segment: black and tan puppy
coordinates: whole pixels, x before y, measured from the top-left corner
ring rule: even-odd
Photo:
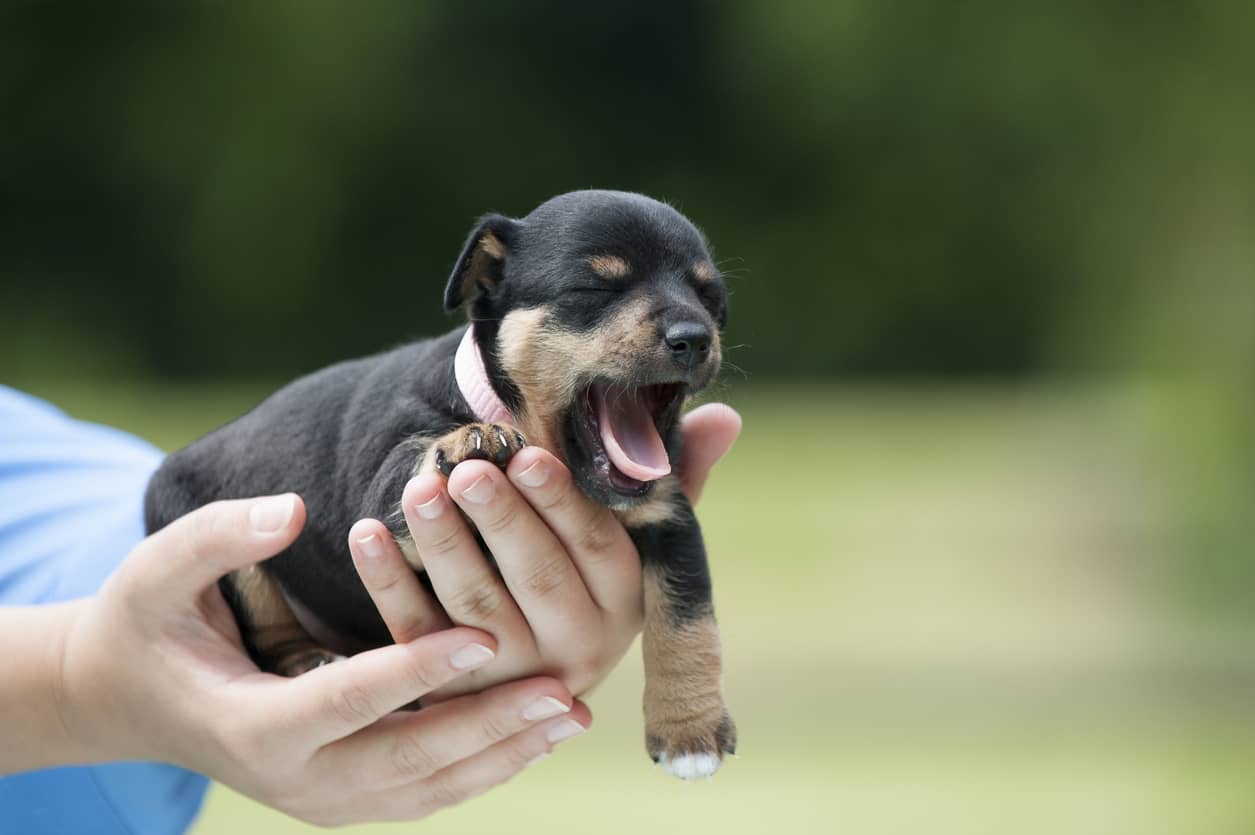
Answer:
[[[669,463],[680,460],[678,422],[686,396],[708,385],[720,367],[720,331],[726,316],[726,292],[700,232],[673,208],[635,193],[584,191],[557,196],[520,220],[489,214],[471,231],[443,297],[447,310],[469,307],[470,327],[373,357],[338,364],[293,382],[244,416],[168,457],[147,488],[146,519],[150,532],[213,500],[291,491],[301,494],[309,510],[307,526],[291,547],[261,566],[228,576],[222,584],[253,658],[266,670],[293,676],[336,657],[304,629],[291,608],[306,609],[351,647],[389,644],[389,634],[353,568],[344,533],[362,516],[387,520],[416,571],[422,568],[398,510],[403,487],[417,472],[449,471],[462,459],[485,458],[503,465],[525,443],[539,444],[566,462],[585,495],[613,509],[630,532],[643,562],[646,612],[643,641],[646,676],[644,707],[648,752],[678,777],[709,776],[735,747],[735,729],[721,694],[721,655],[702,534]]]

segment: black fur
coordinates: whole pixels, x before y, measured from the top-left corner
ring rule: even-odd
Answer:
[[[671,517],[660,523],[629,529],[629,533],[645,566],[658,568],[663,576],[668,615],[676,626],[713,615],[711,580],[703,537],[692,508],[687,499],[681,496],[676,499]]]
[[[288,593],[352,643],[374,647],[391,641],[353,567],[344,538],[353,522],[367,516],[398,524],[397,508],[403,488],[431,440],[475,420],[453,378],[453,359],[463,328],[443,336],[317,371],[284,387],[247,414],[169,456],[150,481],[146,497],[146,524],[150,532],[210,501],[292,491],[302,496],[308,509],[306,526],[294,545],[265,564]],[[590,190],[558,196],[519,221],[489,214],[472,231],[450,277],[444,297],[446,308],[467,305],[493,386],[509,408],[518,412],[523,395],[502,366],[498,334],[500,320],[512,310],[544,305],[565,329],[590,333],[621,304],[647,297],[660,335],[675,321],[697,319],[717,328],[727,313],[722,281],[695,282],[692,264],[711,258],[701,233],[674,209],[640,195]],[[697,523],[685,501],[671,523],[634,532],[643,560],[675,561],[677,602],[693,611],[709,610],[710,584]],[[616,283],[591,273],[587,257],[603,254],[622,256],[632,265],[632,274]],[[615,501],[581,477],[579,456],[562,449],[585,493],[610,505]],[[503,259],[494,258],[481,247],[487,233],[506,250]],[[673,419],[664,439],[677,462],[679,434]],[[660,372],[642,358],[641,367],[628,370],[640,380]],[[709,381],[713,368],[685,378],[693,389]],[[228,598],[240,616],[239,600]]]

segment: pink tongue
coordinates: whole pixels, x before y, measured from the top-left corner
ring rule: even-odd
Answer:
[[[635,392],[608,394],[602,386],[595,386],[594,393],[598,400],[599,428],[602,441],[611,462],[624,474],[633,479],[646,482],[659,479],[670,473],[670,464],[664,445],[647,408],[639,400]]]

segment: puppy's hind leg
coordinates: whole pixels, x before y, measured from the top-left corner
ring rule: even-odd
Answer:
[[[245,646],[254,661],[261,670],[284,676],[293,677],[340,658],[337,654],[319,645],[300,624],[284,596],[277,582],[264,567],[255,565],[228,575],[220,580],[220,587],[227,601],[235,612]]]

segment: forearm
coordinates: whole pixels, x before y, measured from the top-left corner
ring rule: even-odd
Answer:
[[[4,658],[5,672],[0,677],[0,774],[97,760],[87,745],[71,737],[62,719],[63,703],[60,685],[61,669],[65,639],[75,618],[87,601],[76,601],[53,605],[0,608],[0,658]]]

